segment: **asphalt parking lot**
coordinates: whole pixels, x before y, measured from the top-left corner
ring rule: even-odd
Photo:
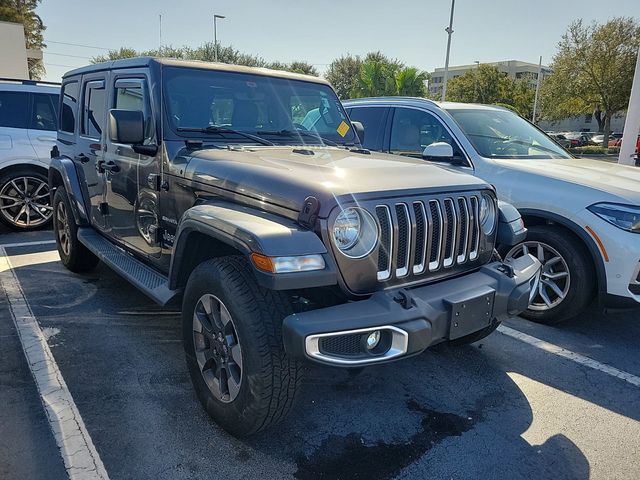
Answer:
[[[27,234],[0,234],[0,246],[28,242],[0,249],[0,265],[0,359],[0,479],[54,479],[68,477],[31,371],[38,367],[26,359],[16,325],[23,320],[15,298],[23,298],[49,348],[85,428],[83,435],[93,445],[109,479],[235,478],[259,479],[470,479],[475,478],[640,479],[640,311],[604,315],[594,312],[553,329],[516,318],[482,342],[465,347],[439,346],[412,359],[369,369],[356,376],[330,368],[309,367],[297,406],[285,423],[256,437],[240,441],[225,434],[205,414],[193,393],[183,357],[178,312],[162,310],[102,265],[90,274],[74,275],[60,265],[50,231]]]

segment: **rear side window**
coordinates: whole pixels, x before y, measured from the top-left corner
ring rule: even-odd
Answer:
[[[75,129],[75,124],[76,120],[79,89],[77,82],[71,82],[64,85],[62,91],[62,102],[59,123],[59,129],[64,132],[74,133]]]
[[[0,127],[23,128],[28,128],[29,94],[25,92],[0,92]]]
[[[56,114],[54,108],[54,104],[52,100],[52,96],[47,94],[32,94],[33,99],[32,103],[32,107],[30,115],[30,127],[28,128],[39,130],[56,130]]]
[[[384,107],[362,107],[360,108],[352,108],[349,114],[351,120],[362,123],[365,132],[364,137],[363,147],[372,150],[382,150],[382,139],[384,135],[384,126],[388,108]]]
[[[81,133],[88,137],[97,139],[101,138],[102,133],[104,129],[105,117],[105,94],[104,81],[92,81],[85,84],[83,115],[82,129]]]

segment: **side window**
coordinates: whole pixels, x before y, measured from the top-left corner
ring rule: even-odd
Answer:
[[[101,138],[104,127],[105,119],[105,94],[104,81],[91,81],[86,83],[84,87],[83,106],[83,117],[81,133],[87,137],[97,139]]]
[[[62,86],[62,102],[59,120],[59,127],[60,131],[71,133],[74,133],[76,120],[79,89],[78,82],[70,82]]]
[[[360,122],[364,127],[364,147],[371,150],[381,150],[384,133],[385,121],[388,110],[386,107],[362,107],[360,108],[352,108],[349,114],[352,121]]]
[[[30,114],[30,124],[29,128],[39,130],[56,130],[56,116],[53,103],[51,100],[51,95],[45,94],[32,94],[33,101],[32,102],[32,106]]]
[[[427,112],[419,110],[406,108],[396,108],[392,123],[390,147],[391,153],[405,155],[420,158],[425,147],[436,142],[445,142],[451,145],[454,151],[454,157],[463,159],[464,155],[452,137],[439,120],[433,115]]]
[[[0,92],[0,127],[23,128],[28,128],[28,123],[27,118],[28,110],[29,94],[25,92],[6,92]]]
[[[151,143],[155,138],[155,127],[153,119],[149,92],[146,81],[139,79],[118,79],[115,84],[113,108],[117,109],[143,111],[145,134],[145,144]]]

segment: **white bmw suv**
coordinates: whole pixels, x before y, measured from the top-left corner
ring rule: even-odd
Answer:
[[[0,221],[12,228],[19,230],[30,230],[43,227],[49,223],[52,215],[47,178],[51,150],[56,140],[58,102],[60,89],[57,84],[24,80],[0,79]]]
[[[543,323],[553,323],[577,316],[596,299],[603,306],[640,306],[640,168],[609,163],[604,161],[574,158],[542,131],[516,114],[504,108],[473,104],[439,103],[417,98],[388,97],[345,101],[344,105],[352,120],[364,124],[364,146],[371,149],[449,163],[451,167],[473,173],[495,186],[500,197],[518,208],[529,230],[526,241],[512,248],[505,248],[500,252],[507,257],[516,257],[532,252],[544,265],[538,293],[524,317]]]

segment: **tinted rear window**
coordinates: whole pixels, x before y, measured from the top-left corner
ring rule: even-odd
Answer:
[[[0,92],[0,127],[23,128],[28,128],[29,94],[24,92]]]
[[[64,85],[62,91],[62,108],[60,114],[59,129],[62,131],[72,133],[75,131],[75,123],[77,112],[77,107],[79,91],[78,82],[71,82]]]
[[[388,109],[385,107],[353,107],[349,114],[351,120],[362,123],[365,132],[363,146],[372,150],[380,150],[382,147],[382,138],[384,134],[384,122]]]

